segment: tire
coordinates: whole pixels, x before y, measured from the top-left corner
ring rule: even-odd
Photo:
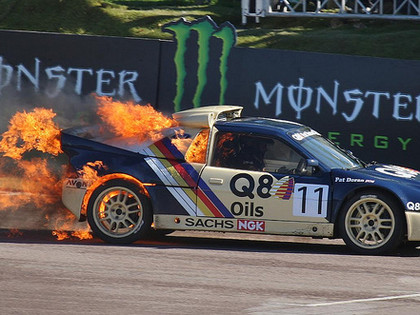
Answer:
[[[139,187],[131,183],[119,179],[109,181],[95,190],[90,198],[87,209],[87,216],[88,222],[94,234],[106,242],[117,244],[127,244],[136,241],[149,232],[151,227],[152,215],[150,200],[144,195],[140,193]]]
[[[348,247],[359,253],[376,255],[392,251],[398,247],[402,242],[404,230],[404,213],[398,203],[384,193],[374,192],[364,192],[356,195],[347,202],[342,209],[339,216],[339,228],[340,234]]]

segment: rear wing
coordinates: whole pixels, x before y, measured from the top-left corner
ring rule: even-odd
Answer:
[[[179,112],[172,114],[173,118],[181,124],[179,125],[193,128],[211,128],[217,120],[221,120],[226,121],[241,117],[241,113],[244,107],[241,106],[220,105],[216,106],[208,106],[199,108],[195,108]]]

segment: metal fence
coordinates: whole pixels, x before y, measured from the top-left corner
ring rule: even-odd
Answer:
[[[296,17],[313,17],[332,18],[383,19],[406,20],[420,20],[420,0],[241,0],[242,14],[242,23],[246,25],[248,17],[254,17],[257,23],[264,17],[274,16],[279,17],[285,16]]]

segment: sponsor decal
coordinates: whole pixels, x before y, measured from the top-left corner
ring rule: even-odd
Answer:
[[[309,137],[317,135],[321,135],[317,132],[318,131],[313,130],[302,132],[292,134],[291,137],[296,140],[299,141],[301,141]]]
[[[207,70],[210,59],[210,47],[211,39],[215,38],[222,41],[219,70],[220,74],[220,87],[219,104],[225,104],[225,93],[227,89],[228,82],[227,80],[228,60],[229,55],[232,48],[236,43],[236,30],[232,24],[228,22],[224,22],[218,27],[214,21],[208,16],[207,16],[188,23],[184,18],[164,25],[161,30],[172,34],[177,45],[174,60],[177,77],[176,81],[177,93],[174,99],[174,112],[180,111],[183,99],[185,86],[185,80],[187,76],[187,69],[185,60],[185,56],[187,49],[187,42],[193,32],[197,34],[197,50],[198,55],[197,84],[192,103],[196,107],[201,106],[201,96],[207,84]]]
[[[414,178],[420,174],[420,172],[415,170],[403,167],[392,165],[386,165],[379,167],[375,168],[375,170],[379,172],[384,174],[402,178],[410,179]]]
[[[264,232],[265,230],[265,221],[247,220],[238,220],[237,223],[237,230],[241,231],[245,231]]]
[[[226,220],[211,218],[195,218],[191,217],[185,219],[185,225],[188,227],[204,228],[209,228],[209,229],[213,228],[224,229],[233,229],[234,227],[234,221],[232,220]]]
[[[232,177],[230,184],[230,189],[232,193],[238,197],[246,197],[253,200],[257,196],[263,199],[273,197],[282,200],[290,200],[293,193],[294,185],[294,178],[287,176],[282,178],[273,184],[275,178],[271,175],[265,174],[259,177],[257,183],[255,180],[249,173],[239,173]],[[259,217],[264,216],[264,210],[263,206],[254,204],[254,202],[246,202],[236,201],[231,204],[230,210],[232,214],[236,216]]]
[[[407,202],[406,207],[408,210],[415,211],[420,211],[420,203],[418,202]]]
[[[263,208],[262,206],[255,206],[253,202],[248,202],[242,203],[238,201],[237,202],[233,202],[230,209],[232,214],[236,216],[242,216],[253,217],[253,216],[257,217],[261,217],[264,215]]]
[[[270,190],[270,194],[275,198],[285,200],[289,200],[291,197],[293,192],[294,186],[294,178],[292,177],[287,176],[282,178],[275,183]]]
[[[270,192],[273,186],[274,178],[273,176],[266,174],[260,176],[257,184],[251,175],[247,173],[239,173],[232,177],[230,184],[230,189],[235,196],[242,197],[247,197],[254,200],[255,194],[261,198],[268,198],[272,196]]]
[[[85,189],[87,188],[87,184],[84,180],[80,179],[67,179],[66,184],[66,188],[70,188]]]
[[[351,178],[349,177],[345,178],[335,177],[334,181],[336,182],[334,183],[367,183],[371,184],[375,183],[375,180],[367,179]]]

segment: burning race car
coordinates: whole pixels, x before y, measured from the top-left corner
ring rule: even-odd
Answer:
[[[81,221],[86,219],[95,235],[110,243],[129,243],[153,233],[181,230],[194,230],[259,233],[334,238],[342,238],[350,248],[360,253],[377,254],[393,250],[404,241],[420,241],[420,172],[397,166],[365,163],[335,145],[310,128],[296,123],[274,119],[241,117],[242,106],[212,106],[182,111],[172,115],[179,125],[164,130],[158,139],[141,141],[125,137],[108,137],[94,127],[65,130],[61,133],[62,150],[68,155],[71,172],[64,184],[62,199],[67,208]]]

